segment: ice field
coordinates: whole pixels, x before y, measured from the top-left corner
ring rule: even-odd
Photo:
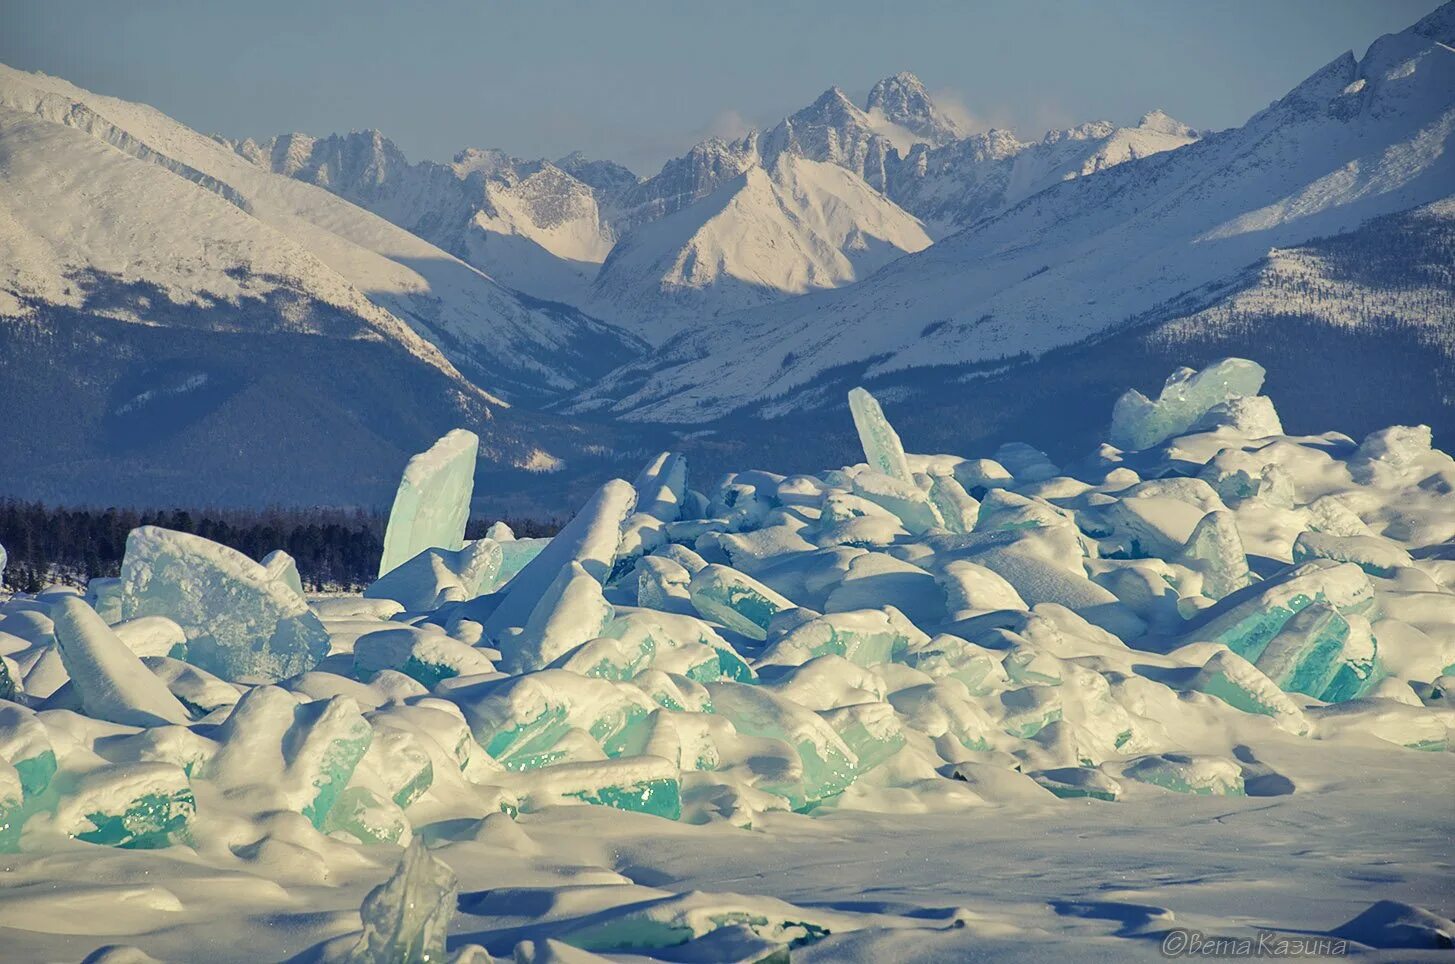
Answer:
[[[504,525],[466,541],[477,439],[458,429],[407,464],[386,532],[380,578],[361,596],[307,597],[285,552],[256,561],[199,537],[147,526],[131,532],[120,576],[0,603],[0,959],[43,961],[893,961],[1162,959],[1182,937],[1325,943],[1371,959],[1442,959],[1455,940],[1455,765],[1455,459],[1431,447],[1429,427],[1395,426],[1366,436],[1286,436],[1257,364],[1229,358],[1200,371],[1174,371],[1156,400],[1130,390],[1109,414],[1108,443],[1067,467],[1022,442],[976,457],[908,452],[875,397],[858,388],[847,399],[865,462],[797,477],[752,469],[705,481],[673,452],[654,458],[634,481],[607,480],[553,539],[517,539]]]

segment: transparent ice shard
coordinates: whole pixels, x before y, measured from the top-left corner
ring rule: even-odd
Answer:
[[[690,597],[695,607],[704,617],[757,640],[766,640],[768,625],[777,613],[793,607],[793,603],[765,585],[732,568],[716,564],[707,566],[694,576],[689,586]]]
[[[1380,661],[1378,644],[1368,619],[1358,615],[1348,615],[1349,632],[1332,677],[1317,695],[1319,699],[1329,703],[1341,702],[1365,696],[1384,677],[1386,672]]]
[[[28,799],[38,796],[48,788],[57,770],[57,758],[46,729],[34,711],[14,703],[0,701],[0,760],[4,760],[16,770],[24,796]]]
[[[388,880],[371,890],[362,903],[360,913],[363,923],[363,934],[346,960],[353,964],[422,964],[447,961],[446,945],[449,925],[456,909],[458,890],[457,877],[448,866],[430,854],[421,838],[415,837],[405,849],[400,863]]]
[[[1202,594],[1217,601],[1252,583],[1252,577],[1248,568],[1246,555],[1234,514],[1226,510],[1217,510],[1206,514],[1194,529],[1177,561],[1201,573],[1203,577]]]
[[[1180,367],[1169,376],[1155,402],[1137,390],[1129,390],[1119,398],[1113,410],[1109,440],[1120,448],[1137,450],[1146,449],[1187,431],[1211,408],[1232,398],[1258,395],[1266,371],[1256,363],[1244,359],[1228,358],[1214,363],[1199,371]]]
[[[848,393],[851,414],[868,464],[876,471],[907,484],[914,484],[900,438],[884,414],[879,402],[866,390],[857,386]]]
[[[77,597],[65,597],[51,607],[51,614],[62,659],[87,715],[111,722],[141,727],[187,723],[191,717],[167,687],[85,602]]]
[[[389,843],[394,844],[408,843],[413,837],[412,828],[408,818],[399,806],[365,787],[351,786],[343,790],[330,811],[323,828],[328,833],[343,831],[365,844]]]
[[[428,548],[460,550],[469,515],[479,441],[474,432],[456,428],[443,436],[426,451],[412,457],[406,465],[388,520],[379,571],[380,577]]]
[[[266,569],[237,551],[197,536],[146,525],[130,532],[122,569],[121,615],[127,619],[158,614],[174,620],[187,635],[188,660],[223,678],[274,681],[309,670],[328,652],[329,634],[301,596],[270,576]]]

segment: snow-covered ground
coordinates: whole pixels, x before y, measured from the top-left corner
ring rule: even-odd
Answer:
[[[131,532],[121,575],[0,604],[0,863],[0,932],[8,960],[165,960],[740,961],[1119,960],[1191,955],[1207,941],[1323,941],[1325,949],[1407,961],[1451,946],[1455,685],[1455,463],[1421,426],[1393,426],[1365,437],[1285,435],[1256,363],[1229,358],[1200,371],[1176,370],[1156,398],[1129,391],[1110,414],[1109,445],[1064,468],[1027,444],[1004,445],[989,458],[908,453],[875,398],[858,388],[848,398],[866,461],[808,476],[741,471],[700,492],[683,457],[663,452],[632,482],[608,480],[554,539],[517,539],[500,524],[476,541],[462,538],[473,486],[470,433],[452,432],[405,470],[386,536],[386,572],[361,596],[304,597],[292,558],[277,551],[257,562],[209,540],[148,526]]]

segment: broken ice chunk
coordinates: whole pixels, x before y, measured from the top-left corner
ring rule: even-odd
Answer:
[[[1029,610],[1028,606],[1011,584],[993,570],[964,559],[953,559],[941,568],[938,580],[946,601],[946,609],[952,619],[963,619],[981,612],[1000,610]]]
[[[412,558],[394,567],[365,590],[364,598],[397,600],[408,612],[421,612],[434,609],[447,602],[472,599],[493,588],[499,576],[504,553],[500,545],[491,539],[473,540],[457,551],[429,547]]]
[[[388,843],[393,844],[408,843],[413,835],[409,820],[400,807],[365,787],[351,786],[341,792],[330,812],[323,828],[329,834],[341,831],[366,844]]]
[[[20,776],[13,766],[0,759],[0,853],[11,853],[18,850],[20,833],[25,816],[25,797]]]
[[[166,684],[151,672],[88,605],[77,597],[66,597],[51,607],[51,612],[62,660],[88,716],[116,723],[143,727],[189,722],[189,713],[168,689]]]
[[[469,515],[479,440],[475,433],[462,429],[453,429],[424,452],[413,456],[406,465],[388,520],[379,571],[380,577],[428,548],[438,548],[453,551],[461,549]]]
[[[1431,453],[1433,434],[1429,425],[1393,426],[1373,432],[1365,437],[1349,462],[1350,471],[1355,480],[1364,484],[1395,484],[1425,456]]]
[[[820,715],[844,741],[856,758],[856,771],[861,774],[877,766],[895,753],[906,744],[906,738],[892,706],[882,701],[857,704],[821,711]]]
[[[1234,397],[1218,403],[1204,413],[1191,427],[1191,431],[1224,431],[1251,439],[1282,435],[1284,431],[1272,401],[1268,396],[1255,395]]]
[[[45,727],[33,711],[14,703],[0,701],[0,757],[15,769],[25,799],[33,798],[46,790],[57,770],[57,758]]]
[[[274,681],[309,670],[328,652],[329,634],[301,596],[273,578],[260,565],[235,550],[196,536],[145,525],[129,533],[122,571],[122,616],[127,619],[150,615],[165,615],[181,626],[188,639],[188,660],[224,678]]]
[[[936,679],[953,678],[964,684],[971,695],[983,695],[1006,685],[1009,680],[999,656],[980,646],[953,635],[940,634],[927,642],[912,646],[903,658],[904,663]]]
[[[951,471],[944,469],[937,472],[933,471],[929,473],[930,482],[929,497],[943,520],[946,528],[952,533],[968,533],[974,529],[980,508],[980,503],[968,493]]]
[[[907,482],[877,471],[862,471],[853,476],[852,485],[855,494],[886,509],[901,521],[907,531],[914,533],[921,533],[933,528],[944,528],[944,521],[928,493],[920,488],[912,479]]]
[[[296,561],[293,557],[283,550],[274,550],[263,557],[260,563],[271,578],[281,582],[296,593],[302,595],[304,591]]]
[[[522,627],[563,570],[570,562],[575,562],[601,584],[610,575],[620,542],[623,525],[635,506],[636,490],[621,479],[613,479],[601,487],[549,544],[517,573],[503,590],[504,598],[484,622],[486,632],[496,639],[507,627]]]
[[[1332,677],[1324,688],[1316,696],[1325,702],[1332,703],[1355,699],[1366,695],[1386,674],[1380,662],[1378,644],[1369,621],[1360,615],[1348,615],[1349,632]]]
[[[1247,563],[1247,559],[1234,513],[1226,510],[1218,510],[1206,514],[1196,526],[1176,560],[1203,575],[1203,594],[1216,601],[1252,583]]]
[[[766,640],[768,625],[777,612],[793,608],[793,603],[765,585],[738,571],[725,566],[713,564],[707,566],[694,576],[689,586],[689,593],[694,606],[704,617],[757,640]]]
[[[1169,376],[1155,402],[1135,389],[1124,393],[1114,406],[1109,437],[1112,443],[1123,449],[1143,450],[1189,430],[1211,408],[1234,397],[1258,395],[1266,373],[1260,365],[1244,359],[1228,358],[1214,363],[1199,371],[1180,367]]]
[[[185,834],[196,811],[195,799],[185,772],[178,767],[162,763],[135,763],[102,767],[79,776],[63,791],[57,809],[54,824],[59,831],[86,842],[125,848],[151,849],[169,846]]]
[[[687,459],[678,453],[662,452],[647,465],[635,480],[635,487],[637,494],[637,511],[663,522],[674,522],[680,517],[687,490]]]
[[[601,583],[578,562],[572,560],[564,567],[533,609],[523,629],[518,632],[502,634],[498,642],[504,665],[514,673],[541,669],[588,640],[600,635],[613,616],[615,608],[603,597]]]
[[[848,393],[851,414],[868,464],[876,471],[907,484],[912,484],[913,480],[900,438],[884,414],[879,402],[867,390],[857,386]]]
[[[994,454],[993,459],[1011,473],[1017,485],[1043,481],[1057,476],[1061,471],[1045,453],[1023,442],[1009,442],[1000,446]]]
[[[395,964],[399,962],[444,962],[447,958],[446,942],[450,922],[456,910],[458,887],[457,878],[448,866],[431,855],[420,837],[415,837],[405,849],[400,863],[389,879],[373,889],[362,902],[360,913],[363,923],[363,934],[347,959],[352,964]]]

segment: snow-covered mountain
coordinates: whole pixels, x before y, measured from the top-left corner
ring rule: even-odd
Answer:
[[[888,192],[897,203],[923,220],[936,236],[947,235],[1006,209],[1025,198],[1063,181],[1104,170],[1117,164],[1181,147],[1196,139],[1196,132],[1158,110],[1146,114],[1135,127],[1120,127],[1108,121],[1097,121],[1047,133],[1040,141],[1024,142],[1008,131],[991,129],[936,148],[917,144],[893,170]]]
[[[376,130],[319,138],[293,133],[262,141],[227,142],[239,155],[272,172],[320,186],[390,221],[460,258],[503,284],[540,299],[576,303],[616,238],[599,209],[596,189],[548,160],[525,161],[496,150],[466,149],[449,164],[408,161],[398,147]],[[618,166],[573,155],[568,162],[588,177],[598,180],[604,190],[634,176]]]
[[[630,335],[562,306],[527,300],[419,237],[317,187],[261,170],[230,150],[147,107],[89,93],[55,78],[0,68],[0,393],[4,396],[0,470],[9,490],[74,501],[100,497],[218,503],[277,500],[304,503],[320,479],[349,474],[351,497],[374,501],[407,454],[453,424],[469,424],[481,432],[483,460],[504,470],[572,461],[583,444],[577,432],[506,404],[552,397],[582,384],[642,348]]]
[[[1372,218],[1425,205],[1455,195],[1455,5],[1448,4],[1408,30],[1378,39],[1361,61],[1345,53],[1238,129],[1057,184],[915,255],[893,262],[864,282],[732,315],[701,331],[684,334],[647,362],[632,364],[593,389],[594,403],[631,418],[699,422],[772,398],[777,412],[821,402],[816,383],[832,371],[855,371],[870,379],[931,366],[958,366],[964,374],[1100,336],[1122,327],[1167,319],[1203,307],[1270,250],[1353,230]]]
[[[686,328],[700,329],[720,314],[862,279],[898,256],[927,247],[931,242],[918,221],[843,167],[784,153],[768,169],[755,164],[695,203],[628,233],[613,250],[596,280],[588,310],[656,343]]]

